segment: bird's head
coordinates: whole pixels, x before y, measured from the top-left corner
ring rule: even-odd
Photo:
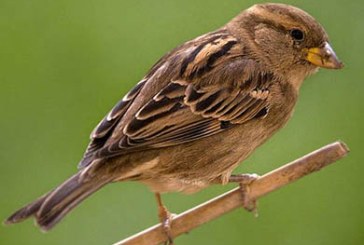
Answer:
[[[234,26],[233,30],[235,30],[250,41],[249,43],[251,50],[253,56],[257,56],[264,64],[277,71],[283,73],[289,73],[294,72],[302,74],[302,79],[306,76],[316,71],[318,67],[333,69],[339,69],[344,66],[339,60],[330,45],[327,33],[319,23],[311,16],[302,10],[295,7],[283,4],[257,4],[238,15],[229,25]]]

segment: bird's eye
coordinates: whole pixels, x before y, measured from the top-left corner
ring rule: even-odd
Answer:
[[[297,29],[294,29],[290,31],[290,34],[292,38],[296,41],[303,41],[304,39],[304,34],[301,30]]]

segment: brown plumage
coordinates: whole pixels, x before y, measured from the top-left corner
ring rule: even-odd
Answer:
[[[204,35],[183,44],[167,54],[157,62],[142,80],[109,112],[92,133],[91,141],[83,158],[79,165],[79,172],[57,188],[13,214],[5,223],[16,223],[33,215],[42,230],[49,230],[66,214],[81,201],[107,183],[130,180],[143,182],[157,193],[176,191],[195,192],[215,182],[227,183],[234,168],[287,122],[291,115],[303,80],[320,67],[339,69],[342,65],[329,45],[327,33],[312,17],[303,11],[291,6],[279,4],[259,4],[247,9],[220,29]]]

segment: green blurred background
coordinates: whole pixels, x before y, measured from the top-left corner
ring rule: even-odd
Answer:
[[[89,133],[103,116],[144,74],[160,56],[180,43],[221,26],[241,11],[258,1],[229,0],[199,1],[194,0],[174,1],[138,1],[134,0],[86,1],[62,0],[55,1],[37,0],[0,0],[0,136],[0,218],[5,219],[11,212],[52,188],[74,173],[88,141]],[[288,126],[262,147],[236,171],[264,173],[336,139],[344,140],[352,150],[349,157],[320,172],[273,193],[259,201],[259,219],[239,209],[177,239],[177,244],[311,244],[364,244],[364,177],[363,137],[364,123],[363,80],[364,6],[361,0],[335,1],[326,0],[318,1],[303,0],[299,1],[283,1],[306,9],[324,25],[330,36],[336,52],[346,65],[345,69],[340,71],[323,70],[304,83],[295,114]],[[107,186],[80,205],[53,230],[46,234],[41,233],[30,220],[12,227],[0,227],[0,244],[55,244],[110,244],[157,223],[156,205],[153,195],[146,187],[134,182]],[[168,194],[163,198],[171,211],[178,213],[225,191],[234,186],[219,187],[215,186],[194,195]]]

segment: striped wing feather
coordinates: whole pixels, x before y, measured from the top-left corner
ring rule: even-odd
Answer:
[[[189,142],[210,136],[223,131],[237,124],[241,124],[255,118],[263,116],[268,112],[268,90],[256,88],[252,91],[248,91],[238,88],[213,86],[196,89],[193,85],[183,81],[172,82],[159,93],[143,107],[139,111],[124,129],[124,137],[120,140],[99,151],[99,157],[112,156],[119,155],[127,152],[171,146]]]
[[[263,117],[268,113],[269,105],[268,101],[269,93],[269,87],[273,80],[273,75],[257,70],[255,61],[245,59],[242,54],[243,50],[242,44],[233,37],[229,35],[224,28],[216,32],[205,35],[181,46],[165,56],[153,67],[148,75],[116,105],[106,117],[101,121],[92,134],[92,138],[84,157],[79,166],[84,167],[96,159],[113,157],[135,151],[171,146],[189,142],[213,135],[253,119]],[[153,84],[164,84],[157,94],[152,94],[145,104],[138,107],[139,109],[132,118],[124,122],[123,115],[133,103],[142,88],[150,85],[148,78],[152,79],[154,73],[162,66],[166,67],[165,75],[159,74]],[[167,84],[166,77],[174,77]]]

